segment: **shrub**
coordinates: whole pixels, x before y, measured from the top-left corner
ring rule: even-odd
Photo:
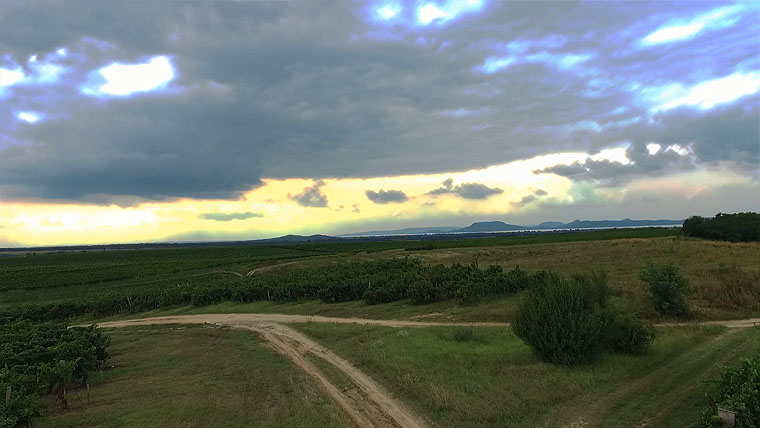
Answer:
[[[679,316],[688,313],[689,309],[688,303],[686,295],[690,290],[688,278],[682,275],[678,267],[671,263],[670,264],[658,265],[650,263],[639,272],[639,279],[647,283],[647,290],[651,293],[654,305],[657,310],[664,314]]]
[[[533,286],[520,303],[517,316],[512,325],[514,331],[543,361],[568,365],[592,361],[599,351],[606,350],[627,354],[642,354],[647,350],[655,336],[654,328],[628,314],[607,306],[609,291],[606,274],[600,271],[587,275],[575,275],[570,278],[563,278],[553,273],[541,271],[532,277]]]
[[[458,327],[453,330],[452,335],[455,341],[460,342],[469,342],[475,340],[475,333],[472,328],[464,327]]]
[[[736,414],[735,427],[740,428],[760,427],[760,356],[756,356],[750,359],[744,359],[738,367],[732,368],[728,367],[724,368],[721,379],[717,383],[714,389],[706,398],[707,403],[701,419],[695,426],[700,428],[721,427],[717,414],[717,407],[732,409]]]
[[[528,344],[539,357],[546,362],[568,365],[592,361],[600,349],[603,323],[594,303],[581,283],[564,279],[557,279],[552,275],[544,275],[549,281],[542,285],[531,288],[521,302],[516,318],[511,326],[515,334]]]
[[[636,318],[630,314],[609,308],[605,308],[602,312],[602,317],[604,326],[603,333],[603,340],[605,347],[617,353],[636,355],[644,354],[647,350],[656,336],[654,327]]]

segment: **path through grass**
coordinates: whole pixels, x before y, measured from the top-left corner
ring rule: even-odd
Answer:
[[[554,366],[537,361],[529,349],[508,328],[473,328],[471,334],[461,334],[450,328],[398,329],[383,327],[317,324],[312,323],[295,326],[349,360],[400,397],[410,407],[442,427],[545,427],[576,423],[580,426],[636,426],[642,423],[660,427],[682,427],[699,417],[702,396],[708,381],[716,375],[719,366],[736,362],[740,357],[760,352],[760,332],[759,328],[730,330],[719,327],[671,327],[658,329],[660,335],[649,354],[640,357],[605,355],[591,365],[571,368]]]
[[[78,427],[87,426],[110,427],[295,427],[350,427],[343,416],[306,374],[302,373],[287,360],[262,344],[256,335],[246,331],[186,326],[179,330],[174,326],[136,327],[110,331],[113,368],[96,374],[91,378],[91,403],[86,403],[86,392],[81,390],[70,393],[71,409],[66,411],[51,409],[50,415],[35,422],[37,427]]]

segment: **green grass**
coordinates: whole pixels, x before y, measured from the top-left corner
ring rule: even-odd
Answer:
[[[727,243],[674,236],[615,239],[611,237],[672,233],[672,230],[629,229],[625,230],[530,236],[482,238],[439,242],[460,245],[488,242],[488,246],[412,251],[398,250],[350,253],[347,248],[355,250],[372,248],[372,243],[305,244],[290,248],[276,260],[261,261],[255,257],[269,257],[276,250],[248,247],[228,249],[220,248],[210,249],[207,261],[196,252],[194,257],[166,271],[147,272],[135,278],[46,288],[0,290],[0,307],[14,304],[60,302],[95,298],[99,295],[168,287],[188,283],[206,287],[233,277],[227,273],[219,273],[220,269],[244,272],[261,265],[277,265],[289,257],[298,257],[273,270],[282,273],[312,267],[408,256],[421,259],[425,264],[478,263],[482,268],[494,263],[511,270],[516,264],[528,271],[547,269],[566,274],[583,273],[596,269],[608,271],[615,304],[654,321],[665,321],[654,309],[637,274],[647,261],[673,262],[689,277],[693,291],[690,298],[694,318],[708,320],[760,316],[760,243]],[[167,308],[151,313],[236,312],[273,312],[378,318],[402,318],[428,316],[430,320],[509,321],[515,312],[517,296],[501,296],[472,305],[463,305],[450,301],[418,306],[403,302],[372,306],[359,302],[325,304],[315,301],[283,303],[259,302],[248,305],[228,303],[201,308]],[[139,253],[171,254],[171,258],[179,263],[185,249],[105,252],[112,258],[123,252],[126,263]],[[230,263],[221,267],[193,268],[197,263]],[[0,258],[0,278],[7,274],[2,268],[6,260],[23,260],[27,258]],[[387,241],[376,244],[381,248],[411,241]],[[302,247],[319,256],[299,257]],[[42,266],[35,267],[34,260],[49,260],[33,256],[28,258],[37,273]],[[590,240],[567,242],[561,241],[581,238]],[[53,281],[57,274],[53,271],[48,274]],[[51,254],[52,259],[66,254]],[[76,253],[80,258],[89,253]],[[240,260],[251,257],[247,262]]]
[[[70,410],[56,410],[51,402],[49,416],[34,421],[36,427],[158,427],[346,427],[351,426],[306,374],[302,373],[287,360],[264,346],[252,332],[172,325],[157,327],[140,327],[112,330],[111,363],[116,367],[94,374],[91,378],[90,403],[86,402],[86,390],[79,390],[69,393]]]
[[[697,419],[700,413],[701,397],[720,366],[733,363],[743,356],[760,352],[760,329],[731,330],[715,327],[675,327],[658,329],[659,336],[650,352],[640,357],[605,354],[593,364],[572,368],[554,366],[538,361],[527,347],[507,328],[476,328],[468,339],[462,342],[453,328],[400,329],[347,325],[334,325],[310,323],[295,326],[347,359],[388,388],[413,409],[442,427],[549,427],[585,423],[589,426],[637,426],[643,423],[659,427],[682,427]]]
[[[680,235],[680,229],[643,228],[548,234],[528,236],[501,236],[481,238],[422,241],[413,240],[361,241],[275,245],[262,245],[218,247],[166,248],[96,251],[66,251],[0,257],[0,307],[12,304],[54,302],[85,298],[95,293],[136,291],[171,286],[188,281],[196,281],[200,276],[205,281],[211,282],[223,280],[231,274],[218,272],[224,270],[244,274],[255,268],[285,260],[329,256],[354,255],[360,258],[372,253],[393,250],[405,253],[404,249],[417,250],[475,247],[509,246],[536,243],[618,239],[628,237],[652,237]]]
[[[529,271],[548,269],[567,274],[587,272],[596,269],[603,269],[608,272],[612,291],[612,303],[653,321],[660,322],[668,320],[656,312],[637,273],[648,260],[673,261],[690,280],[693,291],[690,298],[694,318],[704,320],[744,318],[760,315],[760,243],[735,244],[676,237],[659,238],[521,245],[508,247],[471,248],[413,252],[408,255],[422,259],[424,263],[469,263],[477,261],[482,267],[498,263],[508,270],[517,265]],[[484,321],[507,322],[513,319],[521,295],[517,294],[492,298],[473,304],[461,304],[451,300],[422,305],[414,305],[406,301],[375,305],[368,305],[360,301],[326,304],[316,300],[281,303],[265,301],[246,304],[229,302],[203,307],[175,307],[129,316],[138,317],[174,314],[254,312],[393,319],[418,318],[431,321]],[[363,254],[352,256],[301,260],[278,269],[282,272],[335,263],[348,263],[352,261],[397,257],[405,252]]]

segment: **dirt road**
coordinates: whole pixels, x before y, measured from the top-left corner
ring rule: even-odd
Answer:
[[[436,322],[401,320],[387,320],[300,315],[277,314],[241,313],[232,313],[228,314],[209,314],[181,315],[125,320],[99,323],[98,325],[105,328],[122,327],[134,325],[173,324],[203,324],[244,325],[252,323],[274,323],[281,324],[314,322],[319,323],[352,324],[405,328],[446,326],[489,327],[507,327],[510,323],[484,322]],[[760,318],[748,318],[750,319],[678,323],[660,323],[656,326],[716,325],[731,328],[747,328],[760,325]]]
[[[351,322],[346,319],[282,315],[244,314],[205,314],[168,317],[162,317],[102,323],[98,326],[109,328],[143,325],[172,324],[180,323],[187,324],[203,323],[229,326],[233,328],[250,330],[258,334],[270,347],[290,360],[299,368],[315,379],[329,397],[358,428],[422,428],[428,426],[423,420],[409,411],[386,390],[346,360],[299,332],[280,323],[309,322]],[[310,360],[309,356],[321,358],[341,372],[351,382],[351,386],[344,389],[338,387]],[[417,326],[424,323],[396,323],[392,326]],[[373,320],[355,320],[359,323]]]
[[[442,326],[498,327],[510,326],[508,323],[482,322],[433,322],[402,320],[385,320],[299,315],[278,314],[232,313],[230,314],[205,314],[169,316],[117,321],[99,323],[98,325],[105,328],[122,327],[134,325],[173,324],[214,324],[233,325],[264,322],[281,324],[314,322],[319,323],[352,324],[394,327],[399,328],[427,327]]]

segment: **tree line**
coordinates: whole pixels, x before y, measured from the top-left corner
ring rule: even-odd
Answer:
[[[687,236],[734,242],[739,242],[760,241],[760,214],[752,212],[744,212],[732,214],[719,213],[712,218],[708,218],[697,216],[693,216],[685,220],[683,224],[683,234]]]

